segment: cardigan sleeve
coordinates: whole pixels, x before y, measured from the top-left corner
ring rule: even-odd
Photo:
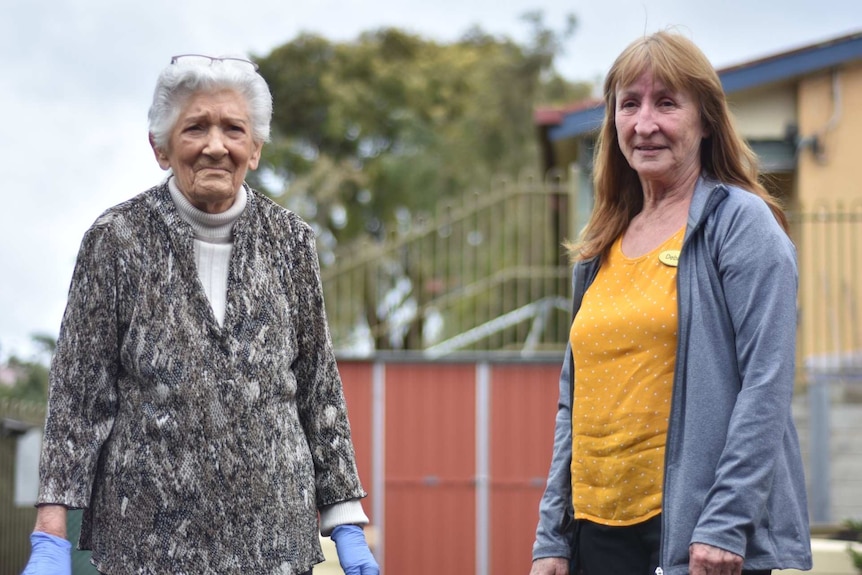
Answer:
[[[550,557],[570,558],[572,551],[571,537],[574,524],[571,509],[572,504],[570,467],[572,454],[572,435],[571,378],[573,374],[571,347],[568,345],[559,380],[559,398],[554,431],[553,453],[545,489],[539,505],[539,520],[532,552],[533,560]]]
[[[294,252],[291,256],[292,280],[299,308],[297,332],[298,354],[293,366],[297,381],[297,402],[300,418],[313,459],[318,508],[366,496],[359,480],[343,388],[335,357],[325,311],[318,259],[313,232],[307,224],[295,221],[293,232]]]
[[[40,464],[40,487],[37,503],[61,504],[71,508],[83,508],[88,506],[101,446],[112,429],[117,404],[116,379],[119,368],[117,309],[117,279],[112,236],[108,227],[97,223],[85,235],[77,257],[55,354],[51,364],[49,397]]]
[[[740,384],[733,406],[723,450],[717,462],[714,482],[706,497],[705,505],[690,541],[710,544],[744,556],[749,530],[764,514],[784,436],[787,431],[795,374],[796,314],[798,278],[795,249],[764,203],[752,195],[742,196],[746,201],[731,214],[723,215],[730,224],[713,238],[718,275],[733,332],[732,341]]]

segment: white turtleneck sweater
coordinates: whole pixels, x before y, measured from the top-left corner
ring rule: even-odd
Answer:
[[[174,178],[170,178],[169,187],[172,198],[182,219],[192,226],[194,233],[194,249],[198,275],[219,325],[223,325],[226,303],[227,286],[230,258],[233,246],[232,239],[232,229],[235,222],[245,209],[247,198],[247,193],[244,187],[240,187],[233,205],[226,211],[215,214],[208,213],[198,209],[184,196],[177,186]]]

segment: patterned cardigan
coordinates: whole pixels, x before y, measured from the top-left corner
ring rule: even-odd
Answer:
[[[296,215],[249,189],[247,207],[235,224],[224,323],[220,328],[197,276],[191,227],[178,215],[166,183],[106,211],[86,233],[79,252],[51,372],[50,396],[40,468],[39,502],[85,509],[79,547],[93,550],[93,562],[102,573],[202,574],[249,573],[301,574],[323,559],[318,538],[317,509],[365,495],[358,477],[343,393],[326,321],[313,230]]]

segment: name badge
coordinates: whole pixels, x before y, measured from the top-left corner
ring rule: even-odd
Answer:
[[[678,263],[680,254],[680,250],[666,250],[661,252],[658,257],[659,261],[664,264],[671,267],[678,267]]]

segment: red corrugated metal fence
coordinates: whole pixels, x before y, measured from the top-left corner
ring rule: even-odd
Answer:
[[[442,361],[404,360],[340,360],[360,472],[369,495],[364,504],[378,532],[377,553],[385,574],[438,575],[442,573],[474,573],[478,575],[522,575],[528,572],[538,506],[550,460],[557,398],[560,358],[555,355],[539,360],[489,359]]]

